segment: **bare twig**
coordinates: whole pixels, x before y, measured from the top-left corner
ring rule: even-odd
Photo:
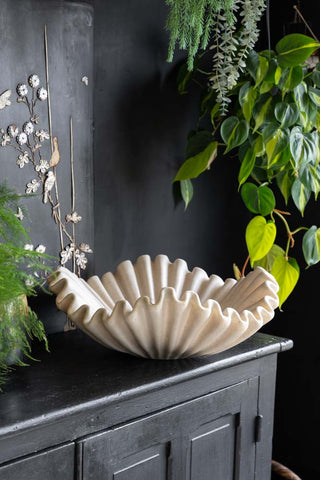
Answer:
[[[319,42],[319,39],[318,39],[308,23],[300,11],[297,5],[294,5],[293,7],[296,12],[299,16],[302,21],[305,25],[307,29],[314,39],[315,41]]]
[[[70,118],[70,156],[71,178],[71,213],[72,215],[75,211],[75,185],[74,164],[73,140],[73,121],[71,116]],[[76,244],[75,235],[75,224],[76,223],[72,222],[72,231],[73,243]],[[75,273],[76,269],[76,263],[75,252],[73,252],[73,273]]]
[[[50,88],[49,72],[48,51],[47,26],[45,23],[44,28],[44,48],[45,60],[46,82],[46,87],[48,95],[47,97],[48,113],[48,126],[49,130],[51,151],[51,156],[53,153],[53,144],[52,121],[51,105]],[[61,251],[64,249],[63,234],[61,226],[61,211],[60,207],[59,194],[57,182],[57,178],[56,165],[53,169],[55,180],[55,192],[57,208],[57,212],[60,219],[59,225],[59,229],[60,245]]]

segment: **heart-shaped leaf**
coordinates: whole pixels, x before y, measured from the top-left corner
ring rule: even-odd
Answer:
[[[245,120],[249,123],[251,119],[252,115],[252,110],[256,100],[258,93],[256,89],[252,86],[251,86],[250,82],[245,82],[243,86],[240,88],[239,95],[239,102],[242,108],[242,110]]]
[[[294,258],[287,258],[284,256],[280,256],[275,258],[271,271],[271,273],[275,278],[279,286],[279,290],[278,294],[279,300],[279,307],[281,307],[293,290],[299,278],[300,270],[298,264]]]
[[[300,34],[289,34],[284,37],[278,42],[276,46],[276,50],[278,54],[278,59],[280,66],[291,67],[302,64],[316,49],[320,47],[320,44],[310,37]]]
[[[241,195],[244,202],[247,208],[253,213],[257,213],[263,216],[269,215],[275,207],[275,199],[274,195],[272,191],[269,187],[265,186],[260,186],[258,187],[252,183],[248,182],[249,183],[244,184],[241,190]]]
[[[301,166],[301,164],[311,162],[315,162],[317,156],[318,146],[315,137],[310,133],[304,133],[300,127],[294,127],[291,132],[290,137],[290,148],[291,154],[297,168]]]
[[[279,88],[283,91],[284,94],[289,91],[294,89],[296,87],[302,82],[304,75],[302,67],[300,65],[298,66],[293,67],[289,68],[286,68],[283,72],[281,76],[278,84]]]
[[[262,258],[269,252],[273,245],[276,235],[276,226],[274,222],[267,222],[265,218],[261,216],[255,216],[249,223],[246,229],[246,242],[250,258],[251,266],[258,260]]]
[[[180,187],[181,195],[184,201],[185,205],[185,210],[186,210],[189,204],[192,199],[193,195],[193,186],[191,180],[187,179],[189,180],[181,180],[180,183]]]
[[[218,143],[216,141],[210,143],[205,149],[205,150],[190,158],[188,158],[180,168],[176,176],[173,181],[185,180],[193,178],[197,178],[203,171],[210,168],[212,161],[216,158],[217,154]]]
[[[268,253],[263,258],[259,260],[254,263],[253,268],[255,268],[258,266],[260,266],[266,270],[270,272],[271,272],[272,267],[275,259],[280,256],[284,256],[285,252],[281,247],[276,244],[274,244]]]
[[[248,148],[245,155],[243,160],[241,166],[238,177],[239,185],[239,187],[245,182],[251,173],[254,167],[255,163],[256,156],[253,149],[252,148]]]
[[[305,206],[306,206],[310,198],[311,194],[311,190],[306,187],[305,186],[300,180],[299,178],[296,178],[292,186],[291,193],[293,199],[296,206],[299,210],[300,211],[302,216],[304,215]]]
[[[314,265],[320,261],[320,229],[313,225],[304,235],[302,244],[302,248],[305,260],[308,266]]]
[[[290,197],[291,193],[292,186],[294,182],[294,178],[291,172],[285,170],[281,172],[280,172],[278,176],[277,177],[277,184],[285,200],[286,205],[287,204]]]
[[[298,121],[300,114],[298,106],[294,103],[293,103],[280,102],[276,104],[275,109],[275,115],[276,119],[280,122],[281,126],[281,128],[286,128],[290,127],[296,123]]]
[[[239,121],[238,117],[232,116],[223,121],[221,127],[221,131],[220,129],[221,136],[227,147],[224,153],[228,152],[232,149],[243,144],[247,140],[249,132],[249,126],[246,120],[241,120]]]

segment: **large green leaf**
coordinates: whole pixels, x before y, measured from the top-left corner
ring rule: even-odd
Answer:
[[[252,86],[251,86],[250,82],[245,82],[243,86],[240,88],[239,95],[239,102],[242,108],[242,110],[245,120],[249,123],[251,119],[252,115],[252,110],[256,100],[258,93],[256,89]]]
[[[289,144],[289,139],[287,133],[280,128],[278,124],[274,124],[270,123],[263,131],[263,140],[265,144],[265,148],[267,156],[268,164],[269,167],[272,166],[273,162],[277,160],[277,156],[284,150],[286,149]]]
[[[303,217],[304,213],[305,207],[306,206],[310,198],[311,194],[311,190],[310,190],[306,187],[304,185],[300,180],[299,178],[296,178],[292,186],[291,193],[293,199],[296,206],[299,210],[301,213]]]
[[[176,176],[173,181],[185,180],[193,178],[197,178],[201,173],[207,169],[209,169],[212,162],[216,157],[217,155],[218,142],[214,141],[209,144],[203,151],[192,157],[187,159],[184,163],[180,168]]]
[[[270,272],[271,272],[272,267],[275,259],[280,256],[284,256],[285,252],[281,247],[276,244],[274,244],[268,253],[263,258],[259,260],[254,263],[253,268],[260,266],[266,270]]]
[[[316,109],[314,103],[311,99],[308,93],[308,88],[305,82],[301,82],[294,90],[294,98],[297,105],[300,111],[300,121],[303,126],[304,130],[310,131],[313,127],[316,122],[317,112],[317,107]]]
[[[320,47],[320,44],[310,37],[300,34],[289,34],[281,39],[276,46],[276,50],[278,54],[278,60],[280,65],[286,67],[293,67],[302,64],[316,49]]]
[[[255,163],[256,156],[254,151],[252,148],[248,148],[245,155],[241,165],[238,177],[239,185],[239,187],[245,182],[251,173],[254,167]]]
[[[320,191],[320,180],[319,173],[314,165],[308,164],[306,165],[305,165],[299,169],[299,178],[303,185],[309,190],[310,190],[315,193],[315,194],[316,199]]]
[[[320,105],[320,90],[312,87],[309,87],[308,92],[310,98],[317,107],[319,107]]]
[[[279,285],[279,290],[278,294],[279,300],[279,307],[281,307],[293,290],[299,278],[300,270],[298,264],[294,258],[288,258],[284,256],[280,256],[275,258],[271,271],[271,273],[275,278]]]
[[[253,133],[257,131],[263,124],[264,122],[269,121],[270,121],[270,115],[272,111],[272,107],[271,107],[273,99],[272,96],[266,94],[266,95],[261,96],[255,105],[253,109],[253,114],[255,121],[255,126],[253,132]]]
[[[253,79],[256,81],[256,76],[259,64],[259,56],[257,52],[253,50],[251,50],[246,60],[246,68]]]
[[[238,117],[232,116],[229,117],[222,123],[220,132],[221,136],[227,147],[225,153],[238,146],[242,144],[247,140],[249,132],[249,126],[246,120],[241,120],[239,121]]]
[[[299,85],[302,81],[304,77],[303,68],[299,65],[294,67],[288,68],[285,69],[282,74],[279,81],[278,86],[281,89],[284,95],[288,91],[292,90]]]
[[[294,127],[290,134],[290,148],[291,154],[297,168],[301,166],[304,163],[313,162],[317,159],[318,146],[316,140],[312,134],[308,133],[304,133],[300,127]]]
[[[186,210],[189,204],[192,199],[193,195],[193,187],[192,183],[190,179],[186,180],[181,180],[180,183],[180,188],[181,194],[185,204],[185,210]]]
[[[265,77],[268,71],[269,67],[269,63],[267,59],[263,56],[259,55],[259,63],[256,74],[256,80],[255,87],[259,86],[261,84]]]
[[[241,190],[241,196],[247,208],[253,213],[259,214],[263,216],[269,215],[275,207],[275,198],[273,193],[271,189],[266,186],[262,185],[258,187],[252,183],[249,182],[244,184]]]
[[[294,178],[292,172],[285,170],[281,172],[280,172],[277,177],[277,184],[285,200],[286,205],[287,204],[291,194],[292,184],[293,186]]]
[[[275,109],[275,115],[276,119],[280,122],[281,126],[281,128],[287,128],[292,126],[298,121],[300,113],[298,106],[294,103],[280,102],[276,104]]]
[[[269,252],[273,245],[276,235],[276,226],[274,222],[267,222],[265,218],[261,216],[255,216],[249,223],[246,229],[246,242],[248,250],[250,256],[251,266],[258,260],[262,258]]]
[[[308,266],[314,265],[320,261],[320,229],[313,225],[304,235],[302,244],[302,248],[305,260]]]

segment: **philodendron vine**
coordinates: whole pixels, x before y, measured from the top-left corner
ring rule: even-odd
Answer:
[[[249,259],[252,267],[259,265],[271,272],[279,283],[280,307],[294,289],[299,277],[299,267],[297,261],[289,255],[296,238],[302,234],[302,250],[308,267],[320,262],[320,227],[301,225],[293,229],[288,219],[287,207],[277,208],[274,190],[279,189],[287,206],[290,198],[303,216],[312,193],[317,200],[320,189],[320,149],[319,145],[320,123],[320,63],[313,63],[311,55],[320,45],[311,38],[300,34],[291,34],[281,39],[276,46],[276,51],[251,52],[247,60],[247,67],[230,93],[230,114],[226,117],[221,116],[214,92],[205,86],[201,106],[201,118],[210,117],[212,129],[193,131],[188,140],[186,160],[179,170],[174,181],[180,181],[182,196],[187,206],[193,195],[192,180],[211,167],[213,160],[230,152],[238,155],[241,163],[238,178],[240,194],[245,205],[254,216],[246,227],[246,240],[249,256],[241,272],[236,267],[236,276],[243,276]],[[279,246],[277,238],[277,228],[280,221],[287,231],[286,245]],[[188,77],[180,78],[180,91],[186,91]]]

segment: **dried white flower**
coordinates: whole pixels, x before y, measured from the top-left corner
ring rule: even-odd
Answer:
[[[79,245],[79,249],[84,252],[89,253],[93,253],[93,251],[88,244],[82,243]]]
[[[38,172],[44,173],[49,169],[49,165],[48,161],[44,159],[40,159],[40,162],[37,166],[36,164],[35,170]]]
[[[45,101],[47,99],[48,95],[48,93],[46,89],[42,87],[40,88],[39,88],[37,92],[37,96],[40,101]]]
[[[63,265],[69,261],[72,257],[74,250],[74,246],[72,245],[67,245],[64,250],[60,251],[61,263]]]
[[[19,134],[18,135],[16,138],[17,142],[20,146],[26,144],[28,140],[27,135],[23,132]]]
[[[28,84],[29,82],[30,87],[35,88],[39,86],[40,82],[39,76],[35,74],[31,74],[28,79]]]
[[[5,133],[3,134],[2,135],[1,146],[4,147],[9,143],[10,143],[11,139],[10,136]]]
[[[31,135],[34,131],[34,127],[33,123],[29,121],[30,122],[26,122],[23,126],[23,132],[27,135]]]
[[[33,244],[25,244],[24,247],[25,250],[29,251],[33,251],[34,249],[34,248]]]
[[[36,252],[41,253],[45,253],[46,249],[46,246],[45,246],[41,244],[39,244],[35,249]]]
[[[29,183],[27,184],[26,193],[27,194],[36,193],[40,185],[40,182],[35,179],[34,179]]]
[[[88,260],[87,259],[85,255],[85,253],[81,252],[77,249],[75,252],[76,263],[82,270],[86,269],[86,265]]]
[[[13,138],[16,138],[19,132],[19,128],[15,125],[13,124],[8,126],[7,131],[8,135]]]
[[[46,140],[50,139],[50,136],[48,132],[42,129],[41,130],[37,130],[36,132],[36,136],[39,138],[40,142],[44,142],[42,141]]]
[[[21,208],[19,206],[17,209],[17,213],[15,215],[21,222],[24,218],[24,216]]]
[[[19,96],[23,98],[23,97],[27,96],[28,92],[28,90],[27,85],[23,84],[18,84],[17,88],[17,92]]]
[[[40,120],[40,118],[38,114],[34,114],[30,119],[33,123],[38,124]]]
[[[26,150],[24,153],[19,155],[16,164],[21,168],[25,167],[23,166],[27,164],[28,164],[30,159],[29,158],[28,153]]]
[[[66,222],[79,223],[82,219],[82,217],[75,211],[71,214],[66,215]]]
[[[83,76],[81,80],[83,84],[84,83],[87,87],[89,82],[89,81],[87,76]]]

